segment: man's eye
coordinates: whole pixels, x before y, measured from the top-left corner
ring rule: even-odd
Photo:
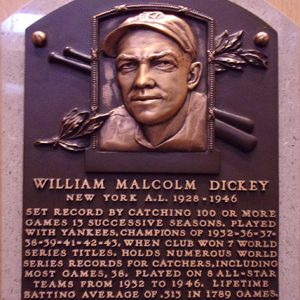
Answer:
[[[169,70],[173,70],[176,66],[172,61],[166,60],[158,60],[160,61],[155,61],[151,64],[155,67],[159,69],[169,71]]]
[[[129,72],[136,69],[137,67],[137,63],[135,62],[126,62],[124,63],[120,63],[118,66],[118,71]]]

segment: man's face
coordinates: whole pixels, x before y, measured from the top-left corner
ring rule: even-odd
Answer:
[[[147,29],[135,30],[126,34],[119,43],[117,51],[117,64],[118,80],[122,95],[124,104],[131,115],[140,123],[149,126],[156,125],[167,121],[174,116],[180,109],[184,103],[188,92],[188,81],[191,62],[190,56],[184,52],[176,42],[161,33]]]

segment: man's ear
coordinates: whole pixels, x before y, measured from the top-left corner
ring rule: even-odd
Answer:
[[[202,72],[202,64],[199,62],[195,62],[191,64],[188,76],[188,88],[189,90],[193,90],[198,84],[200,80]]]

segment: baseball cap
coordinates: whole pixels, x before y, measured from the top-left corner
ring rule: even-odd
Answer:
[[[153,29],[171,38],[176,41],[183,50],[191,55],[192,59],[196,59],[196,40],[192,30],[190,26],[182,19],[174,15],[166,14],[159,11],[148,11],[140,14],[136,16],[128,18],[123,22],[115,29],[108,34],[105,39],[103,44],[102,49],[106,55],[113,57],[117,55],[116,53],[117,45],[120,40],[128,31],[128,29],[139,28],[141,27]]]

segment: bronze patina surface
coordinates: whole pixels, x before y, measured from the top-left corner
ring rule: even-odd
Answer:
[[[105,54],[116,57],[117,75],[124,106],[117,109],[110,118],[111,122],[106,122],[99,138],[99,146],[102,151],[140,151],[147,149],[162,151],[207,151],[207,130],[206,126],[207,102],[206,98],[200,94],[189,95],[200,81],[202,67],[201,63],[197,61],[196,40],[192,31],[188,24],[181,19],[173,15],[167,15],[160,12],[144,12],[137,16],[127,19],[116,29],[108,35],[102,47]],[[119,124],[123,125],[120,131]]]
[[[122,1],[76,0],[27,28],[24,181],[23,284],[22,299],[278,299],[278,138],[277,33],[260,19],[228,1],[182,0],[169,4],[165,0],[155,4]],[[47,32],[47,43],[38,48],[32,39],[36,32]]]

